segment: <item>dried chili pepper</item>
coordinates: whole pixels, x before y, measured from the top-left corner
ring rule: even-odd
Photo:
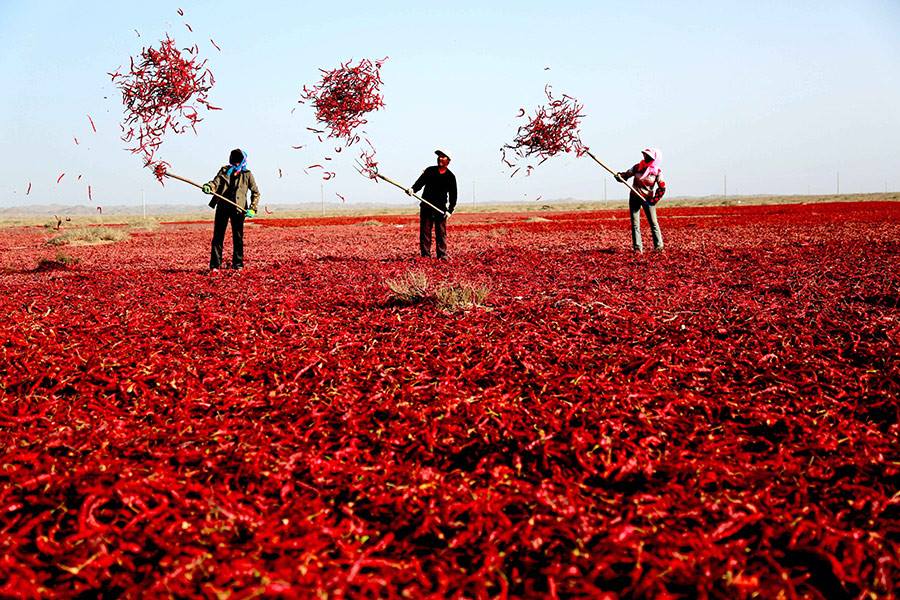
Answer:
[[[138,57],[131,59],[129,72],[123,74],[117,71],[109,75],[120,90],[125,108],[125,117],[121,126],[123,131],[122,140],[133,145],[130,150],[143,156],[145,165],[153,169],[156,162],[155,155],[166,132],[183,133],[189,128],[196,130],[196,124],[202,120],[196,106],[204,106],[211,110],[218,110],[209,104],[208,93],[214,84],[214,77],[197,55],[197,47],[178,49],[173,38],[166,37],[157,48],[151,47],[144,48]]]
[[[561,99],[554,98],[550,86],[546,85],[545,92],[548,103],[537,108],[534,115],[523,125],[519,127],[515,139],[501,148],[501,159],[507,166],[514,167],[516,161],[525,161],[533,157],[541,160],[538,164],[561,152],[575,152],[579,157],[588,150],[581,141],[578,128],[582,115],[583,106],[573,97],[563,94]],[[525,116],[525,109],[520,109],[519,117]],[[528,174],[533,170],[533,165],[528,165]]]
[[[303,86],[301,100],[310,102],[316,112],[315,119],[328,130],[328,137],[347,140],[351,139],[356,128],[367,122],[365,115],[384,106],[383,98],[380,92],[382,82],[380,70],[387,58],[375,61],[364,59],[355,64],[349,61],[332,70],[319,69],[323,75],[319,83],[311,87]]]

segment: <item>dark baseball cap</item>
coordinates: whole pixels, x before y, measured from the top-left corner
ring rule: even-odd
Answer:
[[[435,150],[435,154],[439,157],[445,157],[449,159],[450,159],[450,156],[443,151],[438,149],[439,150]]]

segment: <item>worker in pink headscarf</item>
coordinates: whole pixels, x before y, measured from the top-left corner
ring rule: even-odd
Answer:
[[[660,151],[655,148],[647,148],[642,151],[642,160],[630,169],[616,174],[616,181],[624,182],[634,176],[632,187],[641,195],[639,196],[632,191],[629,198],[629,204],[632,234],[633,248],[635,252],[643,252],[643,246],[640,231],[640,212],[642,207],[650,225],[655,250],[662,251],[664,246],[661,232],[656,215],[655,206],[662,198],[666,190],[666,184],[659,167]]]

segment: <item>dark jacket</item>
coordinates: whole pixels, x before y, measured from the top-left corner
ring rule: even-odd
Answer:
[[[441,175],[438,166],[431,166],[426,168],[413,185],[412,190],[417,193],[424,186],[422,197],[439,209],[452,213],[457,203],[457,185],[455,175],[448,169]],[[423,204],[419,206],[427,206]]]
[[[247,194],[249,189],[251,195],[250,209],[256,212],[258,208],[260,193],[253,175],[250,171],[243,171],[236,176],[228,174],[229,165],[224,165],[212,181],[208,183],[212,188],[214,192],[234,201],[242,208],[247,209]],[[211,202],[211,206],[215,203]]]

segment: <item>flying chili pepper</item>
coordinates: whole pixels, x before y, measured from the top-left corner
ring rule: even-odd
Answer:
[[[64,177],[65,173],[66,172],[64,172],[60,174],[56,181],[57,184],[59,184],[63,177]]]
[[[508,151],[515,159],[524,160],[534,157],[541,159],[538,165],[560,152],[575,152],[579,157],[588,150],[581,141],[578,129],[582,114],[583,106],[572,96],[563,93],[561,100],[554,97],[548,84],[544,91],[549,103],[538,107],[534,115],[526,124],[519,127],[515,139],[501,148],[502,161],[509,166],[514,166],[507,155]],[[524,116],[524,109],[520,109],[520,116]]]
[[[197,123],[201,121],[197,106],[204,106],[211,110],[220,109],[209,104],[208,93],[214,84],[215,78],[197,54],[197,46],[180,50],[172,38],[166,37],[157,48],[151,47],[144,48],[138,56],[131,58],[128,72],[123,74],[118,71],[110,74],[112,80],[120,90],[125,108],[125,117],[120,126],[123,132],[122,140],[133,145],[128,150],[142,155],[145,166],[152,169],[156,163],[155,155],[166,132],[183,133],[189,128],[195,131]]]
[[[337,68],[329,70],[321,69],[322,75],[320,82],[310,88],[304,84],[299,103],[310,102],[315,110],[316,121],[324,126],[324,130],[307,127],[308,130],[316,134],[319,142],[324,143],[323,133],[330,139],[342,139],[347,147],[360,141],[360,136],[353,131],[367,122],[366,117],[368,113],[378,110],[384,106],[383,97],[380,91],[382,82],[380,70],[387,57],[379,60],[364,59],[355,64],[350,61],[340,64]],[[335,173],[330,173],[326,179],[333,177]]]

